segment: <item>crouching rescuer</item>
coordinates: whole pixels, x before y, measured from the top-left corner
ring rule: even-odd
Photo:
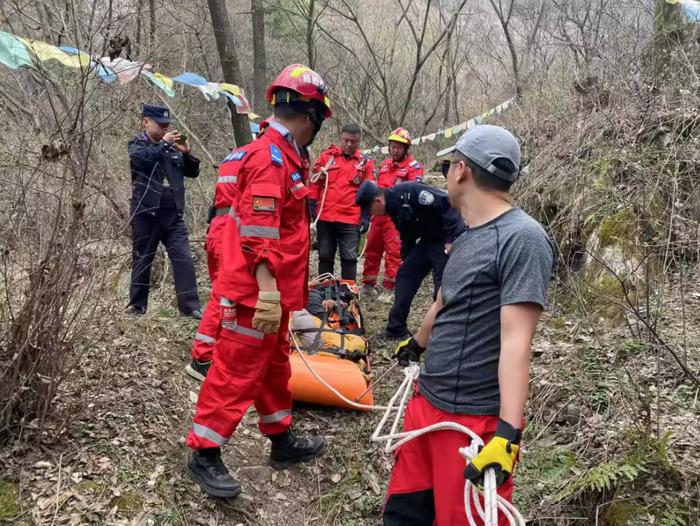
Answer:
[[[454,241],[444,271],[441,288],[418,333],[399,344],[395,356],[404,366],[426,353],[416,393],[406,407],[403,432],[409,432],[422,429],[439,422],[455,422],[467,427],[482,438],[485,445],[466,467],[458,449],[468,441],[467,435],[457,431],[443,430],[424,434],[398,448],[383,517],[385,525],[448,526],[467,524],[464,499],[465,477],[477,485],[483,485],[485,470],[495,468],[498,494],[510,501],[513,493],[513,471],[518,455],[528,389],[531,342],[543,308],[555,258],[553,246],[541,225],[522,210],[511,205],[509,190],[519,175],[520,149],[517,140],[504,128],[484,125],[474,127],[461,137],[455,146],[438,154],[449,157],[443,163],[451,205],[461,212],[468,229]],[[508,519],[501,513],[499,525],[508,525]]]
[[[274,117],[261,137],[237,151],[238,166],[236,198],[227,219],[222,237],[222,262],[214,288],[221,306],[221,330],[216,342],[213,363],[200,390],[194,419],[187,438],[187,445],[194,450],[187,466],[190,474],[208,494],[218,497],[234,497],[241,492],[240,484],[230,475],[221,458],[221,448],[230,438],[250,405],[254,404],[259,416],[259,430],[272,441],[270,461],[274,469],[284,469],[297,462],[314,459],[323,453],[326,444],[321,437],[304,438],[296,436],[290,427],[292,422],[288,330],[289,312],[304,309],[308,297],[309,229],[308,193],[309,167],[307,146],[311,144],[326,118],[332,116],[324,80],[311,69],[298,64],[287,67],[268,88],[267,96],[274,109]]]

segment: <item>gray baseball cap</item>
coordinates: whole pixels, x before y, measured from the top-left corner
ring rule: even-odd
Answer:
[[[477,125],[463,134],[454,146],[440,151],[436,156],[443,157],[457,151],[487,171],[507,181],[514,181],[518,178],[521,156],[520,147],[516,138],[508,131],[502,127],[491,125]],[[515,168],[515,172],[508,172],[493,164],[498,159],[505,159],[511,162]]]

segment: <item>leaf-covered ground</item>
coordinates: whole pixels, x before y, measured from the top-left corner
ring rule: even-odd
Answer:
[[[295,424],[300,431],[323,435],[328,441],[328,451],[320,460],[277,473],[267,466],[268,443],[257,430],[255,412],[249,412],[224,454],[225,462],[243,483],[244,493],[233,501],[208,500],[183,469],[188,453],[183,441],[193,410],[192,398],[199,385],[184,374],[196,322],[177,316],[168,294],[158,292],[146,317],[133,319],[117,308],[85,337],[84,356],[56,399],[56,418],[38,442],[32,436],[9,445],[0,455],[0,524],[188,525],[193,524],[309,525],[378,525],[391,463],[369,439],[380,415],[306,406],[295,407]],[[682,377],[665,352],[629,338],[625,330],[565,313],[561,306],[565,289],[555,285],[552,306],[541,326],[534,345],[532,393],[528,414],[529,427],[517,480],[517,505],[536,524],[595,524],[598,515],[600,524],[696,524],[700,474],[695,448],[700,441],[698,390]],[[687,319],[684,332],[673,310],[663,320],[664,334],[673,335],[674,345],[684,333],[689,364],[698,371],[697,345],[700,316],[700,292],[685,291]],[[367,300],[363,310],[371,334],[382,328],[389,307]],[[402,378],[398,367],[381,382],[374,396],[379,403],[387,400]],[[430,302],[433,289],[426,283],[416,300],[410,323],[415,328]],[[381,374],[391,363],[388,347],[372,343],[375,374]]]

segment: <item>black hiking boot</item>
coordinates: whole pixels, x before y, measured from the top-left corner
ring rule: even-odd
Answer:
[[[322,455],[325,449],[325,440],[321,437],[298,437],[291,428],[287,432],[280,434],[268,436],[272,443],[270,458],[270,464],[273,469],[278,470],[284,470],[296,463],[309,461]]]
[[[208,448],[195,451],[191,456],[187,464],[187,468],[191,478],[201,486],[208,495],[221,498],[233,498],[240,494],[241,490],[241,486],[239,482],[230,475],[226,467],[222,462],[219,448]]]
[[[203,382],[207,375],[212,363],[212,361],[202,362],[192,359],[190,363],[186,366],[185,370],[187,374],[198,381]]]

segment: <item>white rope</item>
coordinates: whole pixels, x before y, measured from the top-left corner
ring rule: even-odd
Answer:
[[[392,452],[414,439],[431,432],[443,430],[450,430],[463,433],[470,437],[470,445],[459,449],[460,455],[464,458],[467,465],[472,458],[477,455],[480,447],[484,445],[482,439],[467,427],[455,422],[441,422],[416,430],[398,433],[396,431],[403,415],[408,398],[413,389],[413,383],[418,377],[420,369],[417,364],[412,364],[404,369],[405,378],[397,391],[392,397],[384,414],[373,434],[371,440],[379,442],[386,442],[384,450],[388,452]],[[505,499],[497,494],[496,476],[494,469],[488,469],[485,474],[484,490],[482,491],[468,480],[465,481],[464,496],[464,502],[467,521],[470,526],[477,526],[473,511],[475,509],[485,526],[497,526],[499,510],[506,517],[510,526],[525,526],[525,520],[515,507]],[[386,435],[381,435],[382,431],[391,417],[395,411],[394,418],[390,432]],[[482,505],[478,495],[484,496],[484,505]]]
[[[407,402],[420,371],[418,364],[413,363],[404,369],[404,378],[401,384],[390,400],[388,406],[370,405],[358,403],[347,398],[321,377],[306,359],[293,330],[290,331],[293,343],[302,361],[309,371],[320,383],[341,400],[353,408],[385,411],[370,439],[376,442],[387,442],[383,451],[390,453],[412,440],[431,432],[445,430],[450,430],[463,433],[470,437],[470,445],[459,449],[459,453],[465,460],[466,466],[478,453],[480,447],[484,445],[483,440],[469,428],[455,422],[441,422],[416,430],[397,433]],[[464,503],[466,516],[469,526],[478,526],[473,512],[474,508],[485,526],[498,526],[498,511],[505,516],[510,526],[526,526],[525,520],[513,504],[497,494],[496,475],[494,469],[487,469],[484,478],[484,487],[483,491],[469,481],[465,480],[464,495]],[[395,413],[389,435],[380,435],[394,411]],[[482,505],[479,496],[483,496],[484,504]],[[315,278],[319,281],[325,275]]]
[[[318,172],[311,175],[310,180],[311,183],[316,183],[324,175],[324,188],[320,205],[317,211],[315,220],[311,223],[310,228],[312,241],[315,241],[317,236],[317,225],[324,207],[329,184],[328,169],[334,162],[334,156],[331,156],[325,166],[321,168]]]
[[[368,243],[369,239],[369,234],[372,227],[372,223],[370,223],[367,230],[365,234],[366,235],[365,239],[365,243],[360,254],[359,253],[358,259],[360,259],[364,257]]]
[[[320,383],[341,400],[347,404],[357,409],[376,410],[387,410],[388,408],[384,406],[370,405],[363,404],[350,400],[337,390],[318,374],[307,360],[304,353],[301,349],[299,343],[293,330],[290,330],[290,334],[294,345],[302,361],[309,371]]]

